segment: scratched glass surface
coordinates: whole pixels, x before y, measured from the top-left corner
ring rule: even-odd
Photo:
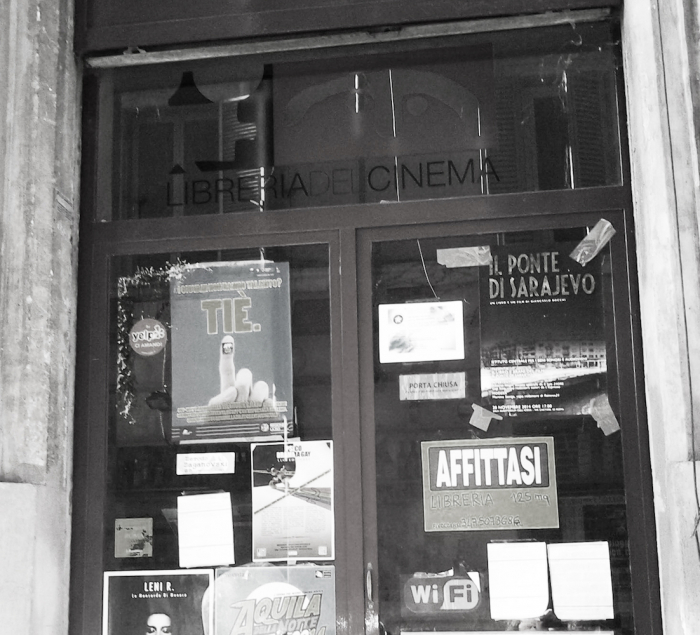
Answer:
[[[149,218],[460,197],[543,190],[561,190],[620,184],[620,163],[617,91],[619,51],[609,24],[580,24],[537,30],[511,31],[402,45],[405,50],[375,46],[371,54],[349,54],[343,50],[325,51],[321,59],[310,60],[308,54],[289,53],[273,58],[250,57],[113,71],[104,77],[102,94],[111,96],[111,108],[103,108],[100,119],[113,134],[102,136],[100,164],[111,167],[112,184],[99,191],[99,220]]]
[[[633,634],[627,523],[613,326],[609,247],[603,244],[596,256],[575,260],[586,247],[584,228],[381,242],[373,243],[374,403],[378,530],[377,603],[379,620],[386,633],[433,631],[592,630]],[[545,544],[569,550],[601,549],[613,598],[605,612],[585,615],[581,606],[571,611],[559,604],[561,585],[554,556],[550,555],[551,596],[547,577]],[[524,563],[514,556],[498,563],[488,551],[503,544],[538,549],[542,559]],[[595,580],[589,569],[566,580]],[[536,571],[544,572],[538,592]],[[503,593],[512,594],[504,606]]]
[[[114,279],[111,290],[110,407],[106,478],[103,561],[105,570],[176,569],[180,566],[178,539],[177,497],[182,495],[227,492],[231,494],[235,565],[253,562],[252,511],[252,478],[268,479],[270,488],[277,488],[294,470],[293,464],[257,466],[261,474],[252,472],[250,440],[207,441],[207,433],[217,427],[217,421],[201,423],[195,432],[203,438],[189,443],[184,427],[176,440],[173,410],[182,395],[175,394],[176,381],[194,384],[211,375],[212,381],[202,387],[192,405],[219,404],[226,395],[239,402],[247,386],[249,394],[244,407],[256,409],[255,386],[267,388],[267,399],[281,399],[280,389],[270,382],[260,358],[247,354],[241,339],[261,317],[255,290],[221,294],[232,301],[231,323],[226,327],[226,301],[216,310],[199,311],[199,323],[189,325],[185,335],[195,329],[209,331],[208,320],[214,318],[214,346],[207,355],[211,362],[206,368],[196,351],[189,360],[172,348],[174,331],[170,281],[179,277],[183,266],[206,262],[208,271],[216,271],[215,263],[244,262],[251,267],[272,267],[277,263],[289,263],[289,282],[294,412],[289,414],[288,436],[306,441],[332,440],[328,245],[317,245],[126,256],[113,258]],[[228,366],[235,374],[236,397],[223,387]],[[295,496],[321,496],[321,487],[301,487]],[[228,350],[215,344],[231,338],[231,359],[228,365]],[[258,439],[279,442],[282,435]],[[267,332],[266,337],[275,343],[276,333]],[[329,502],[318,498],[317,506]]]

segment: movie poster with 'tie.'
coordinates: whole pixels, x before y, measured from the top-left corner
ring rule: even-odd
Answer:
[[[587,414],[594,400],[606,395],[607,356],[603,307],[603,264],[606,256],[599,255],[585,266],[568,257],[577,243],[558,243],[549,246],[534,244],[491,247],[492,263],[481,271],[481,387],[484,407],[501,416],[514,417]]]
[[[172,441],[182,443],[194,443],[236,440],[243,441],[282,438],[293,413],[290,292],[288,263],[251,261],[247,262],[218,262],[187,265],[172,273],[170,287],[172,327]]]

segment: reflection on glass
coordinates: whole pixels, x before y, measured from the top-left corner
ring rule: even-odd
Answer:
[[[237,59],[119,71],[115,74],[113,167],[114,218],[144,218],[270,210],[390,201],[418,200],[540,190],[566,189],[620,184],[616,83],[617,55],[608,24],[596,24],[471,36],[432,44],[416,43],[404,50],[348,57],[336,52],[316,60]]]
[[[332,469],[328,246],[305,245],[297,247],[265,248],[263,260],[259,249],[118,257],[114,258],[113,322],[111,395],[113,400],[109,429],[107,501],[105,524],[105,569],[175,569],[183,562],[182,532],[178,543],[178,508],[186,503],[189,510],[205,497],[225,493],[234,532],[234,558],[226,565],[269,560],[272,556],[253,553],[256,542],[251,506],[253,501],[251,447],[271,441],[284,454],[286,438],[300,438],[299,448],[322,440]],[[330,538],[313,554],[320,560],[333,560],[331,480],[319,478],[313,493],[301,488],[308,496],[302,502],[329,525]],[[265,491],[300,502],[300,496],[289,496],[276,462],[265,465]],[[305,472],[292,457],[287,481]],[[200,524],[193,523],[187,535],[196,544]],[[246,336],[265,336],[252,350]],[[271,487],[277,473],[283,491]],[[202,558],[201,550],[184,558]],[[279,541],[284,541],[285,528],[281,525]],[[324,499],[321,495],[323,486],[330,488]],[[298,528],[289,526],[290,536]]]
[[[609,248],[605,247],[584,267],[570,255],[587,233],[579,229],[382,242],[373,243],[375,357],[374,361],[379,578],[379,619],[388,633],[425,631],[596,630],[633,633],[625,495],[616,378]],[[433,355],[402,363],[382,357],[383,307],[391,306],[395,316],[422,306],[461,304],[464,356],[442,359],[436,342]],[[562,567],[578,571],[576,583],[561,578]]]

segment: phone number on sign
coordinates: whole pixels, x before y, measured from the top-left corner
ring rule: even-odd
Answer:
[[[462,518],[457,521],[448,521],[436,522],[432,524],[432,530],[444,530],[467,529],[490,527],[500,528],[507,527],[517,527],[521,525],[521,521],[519,516],[505,515],[496,515],[494,516],[473,516],[469,518]]]

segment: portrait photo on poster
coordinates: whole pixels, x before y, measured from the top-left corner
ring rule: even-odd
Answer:
[[[202,601],[206,591],[213,583],[213,569],[186,570],[105,572],[104,577],[103,622],[102,635],[205,635],[212,632],[213,612],[209,609],[203,611]]]

